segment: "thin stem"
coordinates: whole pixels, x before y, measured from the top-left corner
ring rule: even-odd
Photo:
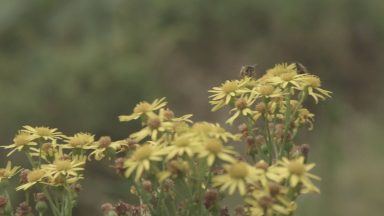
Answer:
[[[25,153],[28,160],[32,167],[32,168],[36,168],[35,165],[35,164],[31,156],[31,155],[26,152],[27,153]]]
[[[47,190],[44,186],[43,191],[46,196],[51,209],[53,214],[55,215],[53,216],[60,216],[60,212],[57,207],[53,201],[51,196],[48,190]]]
[[[7,190],[4,191],[8,201],[8,206],[9,206],[11,210],[10,215],[13,216],[14,215],[13,212],[13,207],[11,202],[11,198]]]
[[[285,99],[286,105],[285,119],[284,130],[283,140],[282,140],[280,152],[280,157],[283,156],[284,152],[285,149],[286,151],[287,145],[287,141],[289,129],[291,122],[291,103],[290,105],[291,97],[291,89],[289,86],[286,91]]]

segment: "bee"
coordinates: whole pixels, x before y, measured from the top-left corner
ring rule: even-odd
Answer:
[[[297,68],[297,72],[300,74],[309,73],[308,69],[302,64],[298,62],[295,62],[296,68]]]
[[[252,65],[246,65],[242,66],[240,71],[240,75],[243,79],[243,77],[247,77],[256,78],[257,73],[256,72],[256,64]]]

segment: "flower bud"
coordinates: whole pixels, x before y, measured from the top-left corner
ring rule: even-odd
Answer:
[[[210,190],[209,190],[205,193],[204,198],[204,204],[207,209],[211,209],[214,205],[218,199],[219,195],[219,194],[217,190],[212,189]]]
[[[148,193],[151,193],[152,191],[152,185],[151,181],[145,180],[144,182],[143,180],[142,187],[143,185],[143,190]]]
[[[48,210],[48,206],[46,202],[47,201],[37,201],[35,207],[36,211],[42,214]]]
[[[107,148],[112,142],[111,137],[107,136],[104,136],[100,137],[100,138],[98,142],[99,142],[99,147],[102,148]]]

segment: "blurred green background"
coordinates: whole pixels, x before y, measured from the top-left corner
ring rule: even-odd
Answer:
[[[312,144],[311,159],[319,165],[316,171],[323,179],[320,185],[323,194],[310,196],[302,200],[298,215],[305,216],[335,215],[342,216],[383,215],[384,189],[384,132],[384,116],[381,112],[384,108],[384,12],[384,2],[377,0],[274,0],[244,0],[240,1],[220,0],[155,0],[75,0],[59,1],[37,0],[2,0],[0,7],[0,144],[9,144],[16,131],[26,124],[56,127],[70,135],[78,131],[90,131],[98,136],[110,135],[115,139],[125,138],[134,129],[134,125],[119,123],[116,116],[130,113],[133,106],[140,100],[166,96],[177,114],[194,113],[194,120],[204,120],[224,122],[226,113],[222,112],[211,114],[207,98],[207,90],[227,79],[237,78],[241,66],[247,64],[257,64],[257,68],[261,71],[283,61],[299,61],[322,78],[324,87],[334,92],[334,98],[316,107],[317,120],[315,130],[307,135],[303,141]],[[99,206],[102,202],[124,199],[128,190],[120,190],[125,183],[114,175],[106,162],[90,166],[76,215],[100,215]]]

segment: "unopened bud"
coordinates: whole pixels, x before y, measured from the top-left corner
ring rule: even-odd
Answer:
[[[259,161],[255,164],[255,166],[256,168],[265,170],[266,171],[268,169],[269,165],[263,160]]]
[[[209,209],[213,207],[217,200],[219,196],[219,194],[217,190],[212,190],[214,189],[210,190],[209,190],[205,193],[204,198],[204,204],[207,209]]]
[[[48,210],[48,206],[46,202],[47,201],[40,201],[36,202],[35,208],[37,212],[42,213],[46,212]]]
[[[150,193],[152,192],[152,185],[151,181],[145,180],[144,182],[143,180],[142,186],[143,184],[143,188],[145,192]]]
[[[100,138],[98,142],[99,142],[99,147],[102,148],[107,148],[112,142],[111,137],[107,136],[104,136],[100,137]]]

